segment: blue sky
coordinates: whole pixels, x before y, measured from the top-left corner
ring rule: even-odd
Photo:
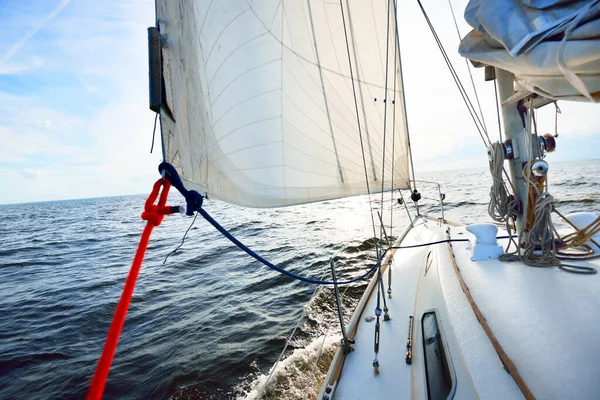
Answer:
[[[0,203],[115,195],[147,192],[157,175],[156,168],[159,158],[149,154],[154,114],[147,108],[147,59],[146,28],[154,24],[154,7],[152,1],[107,1],[47,0],[30,2],[3,0],[0,9],[0,96],[0,171],[4,183],[0,188]]]
[[[157,176],[156,167],[159,162],[159,151],[149,155],[154,114],[148,109],[147,72],[147,27],[154,25],[154,5],[152,0],[123,1],[59,0],[0,0],[0,173],[3,183],[0,187],[0,203],[9,203],[142,193],[147,193]],[[486,167],[486,153],[477,135],[415,3],[409,1],[407,7],[400,10],[400,30],[409,118],[416,170],[438,170],[451,168]],[[559,124],[558,152],[550,156],[549,161],[600,157],[600,139],[597,135],[600,117],[597,106],[563,103]],[[429,0],[424,3],[465,83],[469,82],[464,61],[456,53],[458,39],[446,4]],[[475,70],[475,77],[488,124],[494,128],[496,119],[492,85],[483,81],[482,70]],[[539,115],[541,131],[554,131],[554,108],[546,107]],[[453,0],[455,10],[461,14],[467,1]],[[463,22],[460,29],[464,35],[468,28]]]

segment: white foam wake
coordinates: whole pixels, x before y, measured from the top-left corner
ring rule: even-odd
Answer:
[[[296,349],[289,356],[278,363],[267,373],[256,376],[249,385],[245,385],[245,390],[238,388],[242,392],[236,399],[241,400],[276,399],[313,399],[317,397],[341,337],[337,335],[321,336],[315,339],[305,348]],[[271,376],[268,383],[265,381]]]

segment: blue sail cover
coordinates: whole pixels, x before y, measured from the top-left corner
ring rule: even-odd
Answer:
[[[512,72],[521,90],[526,90],[549,98],[582,101],[600,101],[600,0],[574,0],[471,0],[465,11],[465,19],[474,29],[462,40],[459,49],[461,55],[471,60],[476,66],[491,65]]]

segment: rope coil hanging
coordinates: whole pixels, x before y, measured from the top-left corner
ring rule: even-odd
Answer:
[[[503,261],[515,261],[519,260],[531,267],[556,267],[567,272],[582,274],[596,274],[596,269],[592,267],[566,264],[562,263],[558,251],[574,247],[590,240],[592,236],[600,231],[600,216],[597,220],[598,224],[594,222],[581,230],[571,224],[575,230],[575,232],[561,239],[553,224],[551,216],[553,211],[570,223],[566,218],[556,210],[554,206],[556,202],[553,196],[547,191],[547,175],[535,175],[531,172],[534,164],[541,160],[533,159],[524,166],[523,171],[527,192],[527,199],[525,221],[525,229],[519,234],[517,252],[507,253],[499,258]]]
[[[562,237],[562,241],[564,242],[567,247],[576,247],[585,246],[588,241],[592,241],[598,246],[593,239],[596,234],[600,233],[600,217],[597,217],[594,221],[582,229],[577,229],[577,227],[573,226],[576,229],[576,231]],[[563,217],[565,220],[567,219]]]
[[[494,142],[488,147],[489,163],[490,173],[492,177],[492,184],[490,188],[490,202],[488,206],[488,214],[495,222],[504,223],[510,238],[505,251],[508,255],[511,244],[518,248],[518,244],[513,239],[511,222],[516,221],[520,208],[520,204],[517,198],[509,193],[503,177],[503,173],[506,175],[504,168],[505,153],[503,144],[499,142]]]
[[[525,263],[532,266],[555,266],[559,262],[556,256],[555,230],[551,218],[551,214],[555,201],[553,196],[547,190],[546,181],[546,175],[540,176],[532,176],[531,171],[531,167],[536,160],[533,160],[525,165],[523,175],[529,192],[528,197],[528,202],[525,226],[526,230],[521,245],[523,249],[522,259]]]
[[[502,143],[496,142],[491,144],[488,149],[490,161],[489,165],[492,178],[492,185],[490,189],[490,202],[488,208],[488,213],[495,222],[503,223],[507,222],[510,218],[515,219],[518,212],[518,202],[515,197],[509,194],[503,178],[503,174],[504,170],[503,165],[505,158],[504,149]]]

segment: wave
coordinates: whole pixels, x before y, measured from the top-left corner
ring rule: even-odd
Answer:
[[[583,199],[577,199],[561,200],[559,199],[557,204],[576,204],[580,203],[585,204],[592,204],[599,203],[600,201],[596,199],[585,198]]]
[[[25,366],[39,364],[45,362],[68,359],[71,357],[67,354],[61,353],[38,353],[36,354],[26,355],[6,360],[0,360],[0,372],[8,372],[17,368],[23,367]]]
[[[21,267],[25,267],[26,265],[26,263],[22,262],[10,262],[8,263],[0,264],[0,268]]]
[[[32,253],[36,253],[36,252],[44,250],[46,248],[43,246],[26,246],[24,247],[15,247],[4,250],[0,250],[0,257],[9,256],[15,255],[21,253],[25,254]]]
[[[560,187],[565,186],[571,187],[586,186],[593,186],[593,183],[583,180],[570,180],[566,181],[552,183],[554,184],[552,186]]]
[[[316,398],[319,392],[328,370],[329,365],[334,356],[340,339],[339,335],[331,335],[317,338],[304,348],[295,349],[290,355],[272,367],[268,373],[248,375],[243,383],[234,388],[234,393],[238,400],[281,399]]]
[[[444,208],[451,208],[462,207],[477,206],[486,205],[489,203],[485,202],[464,201],[461,201],[457,202],[444,202]]]
[[[367,239],[356,245],[350,245],[346,246],[343,250],[344,253],[350,253],[350,254],[372,250],[376,249],[376,245],[379,241],[380,240],[377,238],[372,237]]]
[[[29,260],[22,262],[11,262],[4,264],[0,264],[0,268],[21,267],[47,266],[56,266],[64,264],[59,260],[54,260],[47,258],[46,259],[36,260]]]

